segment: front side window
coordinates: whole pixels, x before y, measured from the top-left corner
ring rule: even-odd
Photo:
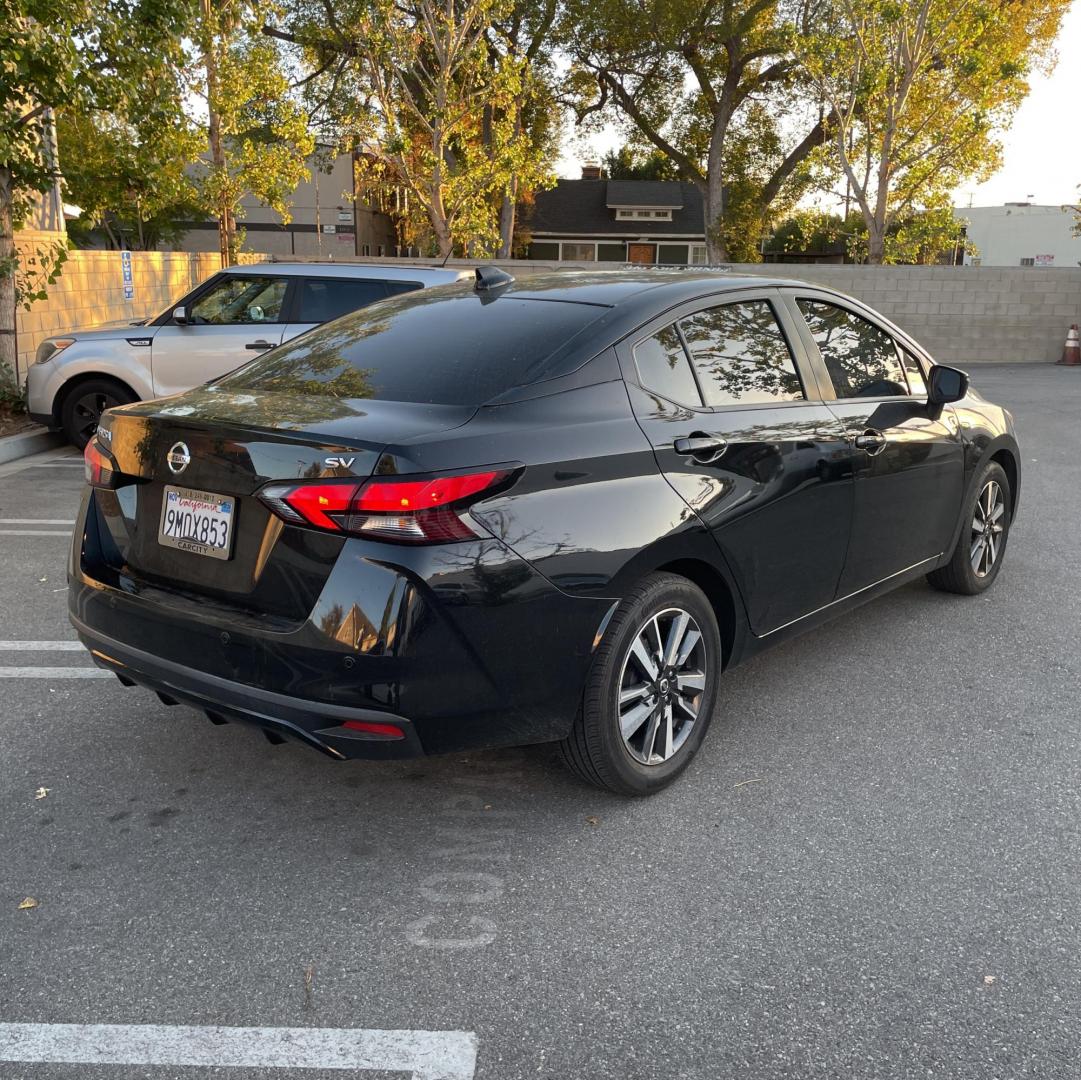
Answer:
[[[674,402],[696,406],[701,406],[701,398],[692,372],[687,354],[675,325],[670,325],[634,346],[634,358],[641,385]]]
[[[917,358],[902,347],[899,348],[907,379],[910,393],[919,396],[925,395],[927,391],[922,368]]]
[[[300,285],[298,323],[320,323],[332,320],[388,296],[385,282],[373,280],[303,280]]]
[[[839,399],[907,395],[908,389],[903,368],[893,339],[884,331],[855,313],[830,303],[817,300],[798,299],[797,303],[810,329]]]
[[[766,300],[752,300],[728,304],[699,312],[681,321],[679,325],[687,344],[706,405],[713,406],[751,404],[801,400],[805,397],[793,358],[771,305]]]
[[[218,282],[192,304],[188,316],[189,323],[196,325],[216,325],[249,324],[279,321],[288,281],[283,278],[229,276]]]

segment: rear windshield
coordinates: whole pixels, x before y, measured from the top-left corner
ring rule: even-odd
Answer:
[[[218,381],[217,385],[236,391],[262,391],[317,394],[345,398],[373,398],[407,402],[478,406],[510,388],[541,376],[546,358],[608,310],[598,305],[501,297],[484,301],[473,292],[450,295],[442,290],[417,292],[378,303],[302,335]]]

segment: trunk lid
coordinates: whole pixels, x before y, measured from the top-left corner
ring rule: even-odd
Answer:
[[[154,587],[202,597],[256,614],[298,620],[309,614],[344,543],[342,538],[284,524],[254,494],[269,481],[341,476],[362,479],[372,475],[384,447],[462,425],[476,412],[472,407],[333,398],[316,394],[230,393],[214,388],[201,388],[173,398],[125,407],[104,416],[100,441],[126,476],[138,479],[114,491],[95,492],[105,572]],[[167,486],[233,498],[231,557],[220,559],[160,544],[158,534]],[[177,473],[167,458],[178,442],[186,447],[189,462]]]

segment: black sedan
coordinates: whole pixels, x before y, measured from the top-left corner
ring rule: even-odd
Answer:
[[[854,299],[812,285],[705,271],[566,273],[515,279],[483,267],[474,282],[390,298],[318,329],[197,390],[108,412],[85,454],[88,481],[70,563],[70,618],[98,663],[171,703],[194,704],[215,722],[253,722],[273,741],[296,738],[336,758],[385,758],[554,741],[577,774],[612,791],[638,795],[660,790],[686,767],[706,737],[724,671],[757,652],[921,575],[939,589],[972,596],[988,588],[999,573],[1019,494],[1019,454],[1010,414],[972,392],[962,371],[938,365],[906,334]]]

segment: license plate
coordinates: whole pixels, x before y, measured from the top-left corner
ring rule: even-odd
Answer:
[[[235,499],[213,493],[171,486],[165,486],[158,540],[160,544],[197,554],[224,560],[230,559],[235,516]]]

